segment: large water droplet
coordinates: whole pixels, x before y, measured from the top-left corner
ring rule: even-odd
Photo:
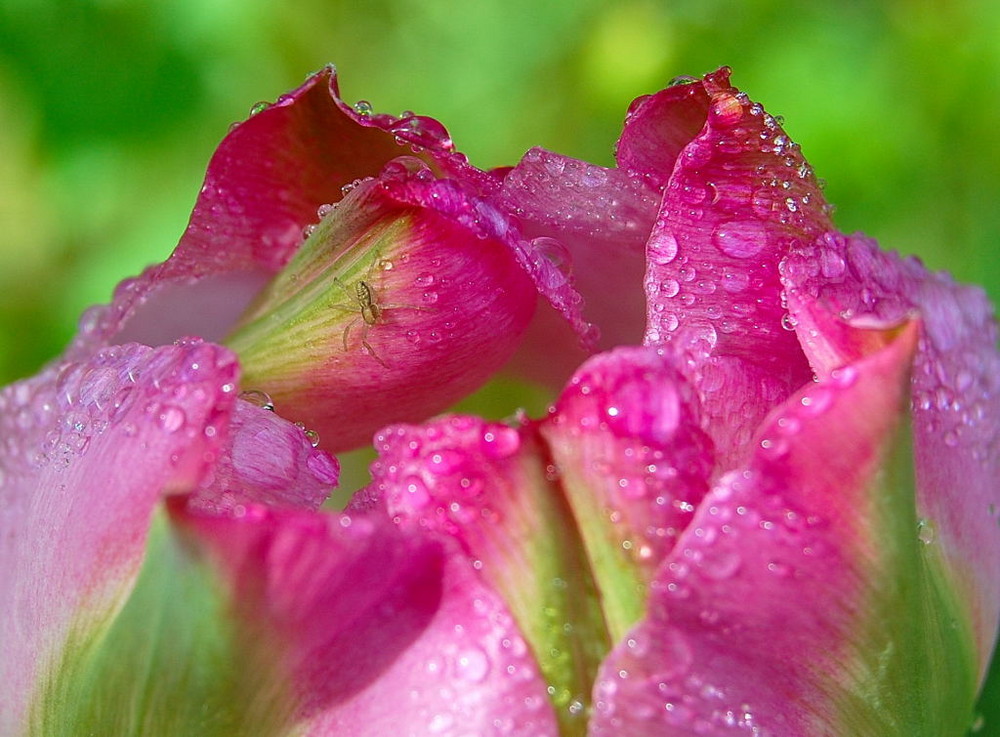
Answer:
[[[456,673],[462,679],[469,682],[476,683],[483,681],[489,673],[490,667],[490,662],[488,657],[482,649],[475,647],[461,652],[455,660]]]
[[[648,257],[654,264],[665,265],[673,262],[677,255],[678,251],[678,244],[675,236],[665,229],[660,229],[653,234],[647,245],[647,251]]]
[[[157,415],[157,421],[160,428],[168,433],[172,433],[176,432],[182,428],[187,420],[185,412],[179,407],[171,405],[164,405],[159,408]]]
[[[541,268],[541,275],[546,286],[550,288],[560,287],[568,281],[572,273],[572,260],[568,250],[559,240],[548,237],[534,238],[530,243],[533,248],[545,261],[539,264]]]
[[[500,459],[508,457],[517,451],[520,446],[520,437],[517,431],[508,427],[493,427],[484,433],[482,439],[482,449],[487,456],[496,459]]]
[[[715,246],[724,253],[735,258],[749,258],[759,253],[768,244],[768,235],[765,226],[760,222],[749,220],[743,221],[731,221],[718,225],[711,236]]]

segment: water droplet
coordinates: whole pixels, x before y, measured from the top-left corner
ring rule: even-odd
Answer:
[[[404,498],[401,500],[407,509],[414,511],[422,509],[430,503],[432,498],[429,490],[426,484],[420,476],[412,475],[406,481],[404,487]]]
[[[275,412],[275,408],[270,396],[265,392],[258,390],[244,390],[237,397],[267,411]]]
[[[658,229],[651,237],[647,244],[647,251],[648,257],[654,264],[665,265],[673,262],[677,255],[678,251],[678,244],[676,238],[668,231],[664,229]]]
[[[490,667],[490,662],[488,657],[482,649],[475,647],[464,651],[457,656],[455,663],[457,675],[464,680],[475,683],[483,681],[489,673]]]
[[[925,545],[931,544],[935,540],[936,534],[933,524],[930,520],[923,518],[918,521],[918,539]]]
[[[572,260],[568,250],[563,243],[556,239],[548,237],[539,237],[532,240],[530,244],[534,249],[547,263],[542,263],[542,276],[546,286],[553,288],[561,286],[568,281],[572,273]]]
[[[362,116],[368,116],[372,114],[373,110],[372,104],[366,100],[359,100],[352,106],[356,113]]]
[[[759,253],[768,243],[768,235],[767,230],[761,222],[746,220],[748,221],[730,221],[717,226],[712,235],[713,244],[722,252],[735,258],[749,258]]]
[[[160,428],[169,433],[173,433],[181,429],[187,420],[185,412],[180,407],[169,405],[162,405],[157,412],[157,421]]]
[[[425,288],[430,286],[434,283],[435,279],[434,275],[429,273],[424,273],[415,278],[415,285],[421,288]]]
[[[495,426],[484,433],[482,439],[482,450],[489,458],[500,459],[508,457],[517,451],[520,446],[520,436],[514,428]]]
[[[740,567],[742,562],[740,556],[735,552],[731,551],[713,552],[708,554],[701,562],[699,567],[702,572],[709,577],[716,580],[724,580],[732,577]]]
[[[256,115],[270,107],[270,103],[266,101],[259,101],[251,106],[249,113],[251,117]]]
[[[670,298],[676,296],[680,290],[680,285],[678,281],[673,279],[666,279],[660,286],[660,293],[665,297]]]
[[[845,388],[850,387],[856,381],[858,373],[856,367],[848,365],[832,370],[830,377],[832,382],[836,385]]]

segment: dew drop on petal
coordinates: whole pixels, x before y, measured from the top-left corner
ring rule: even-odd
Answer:
[[[517,431],[508,427],[494,427],[484,432],[482,440],[482,449],[488,457],[499,459],[508,457],[517,451],[520,445],[520,437]]]
[[[750,220],[744,221],[728,221],[717,226],[713,232],[712,239],[715,246],[724,254],[737,258],[748,258],[756,255],[767,245],[768,239],[767,231],[762,223]]]
[[[166,432],[171,433],[176,432],[182,428],[186,422],[187,418],[185,413],[181,408],[170,405],[164,405],[159,410],[157,417],[157,421],[160,428]]]
[[[477,647],[472,647],[461,652],[455,659],[456,674],[462,679],[469,682],[476,683],[483,681],[489,673],[490,667],[489,658],[483,650]]]
[[[666,265],[674,261],[678,252],[678,244],[675,236],[671,233],[664,229],[660,229],[652,235],[647,245],[648,258],[654,263],[660,265]]]

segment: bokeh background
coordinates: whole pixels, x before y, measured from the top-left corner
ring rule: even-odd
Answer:
[[[326,63],[337,63],[346,100],[369,99],[380,112],[411,110],[443,119],[461,149],[480,167],[512,164],[533,144],[608,165],[625,110],[634,97],[657,90],[676,74],[700,74],[729,63],[735,83],[785,119],[785,126],[825,181],[841,230],[864,230],[888,248],[920,255],[928,265],[982,285],[1000,302],[1000,154],[1000,5],[993,0],[892,0],[884,2],[777,2],[552,0],[369,0],[364,3],[312,0],[135,0],[4,0],[0,5],[0,384],[31,373],[63,348],[85,306],[107,300],[116,282],[167,256],[185,225],[214,145],[256,100],[271,100]],[[994,677],[981,702],[977,735],[1000,735],[1000,682]]]

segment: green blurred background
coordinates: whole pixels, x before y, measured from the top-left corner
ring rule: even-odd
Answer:
[[[182,232],[214,145],[256,100],[272,100],[328,61],[337,63],[346,100],[367,99],[381,112],[416,111],[443,119],[460,148],[482,167],[513,163],[533,144],[608,165],[625,110],[634,97],[657,90],[676,74],[701,74],[725,63],[734,67],[734,82],[778,115],[823,179],[842,230],[865,230],[888,248],[920,255],[931,267],[983,284],[995,302],[1000,298],[1000,260],[993,255],[1000,238],[1000,158],[995,151],[1000,119],[1000,4],[990,0],[801,3],[703,0],[605,2],[516,0],[372,0],[362,3],[310,0],[179,0],[172,2],[109,0],[4,0],[0,5],[0,384],[31,373],[63,348],[85,306],[107,300],[116,281],[166,257]],[[1000,686],[995,679],[981,705],[985,724],[977,734],[1000,734]]]

